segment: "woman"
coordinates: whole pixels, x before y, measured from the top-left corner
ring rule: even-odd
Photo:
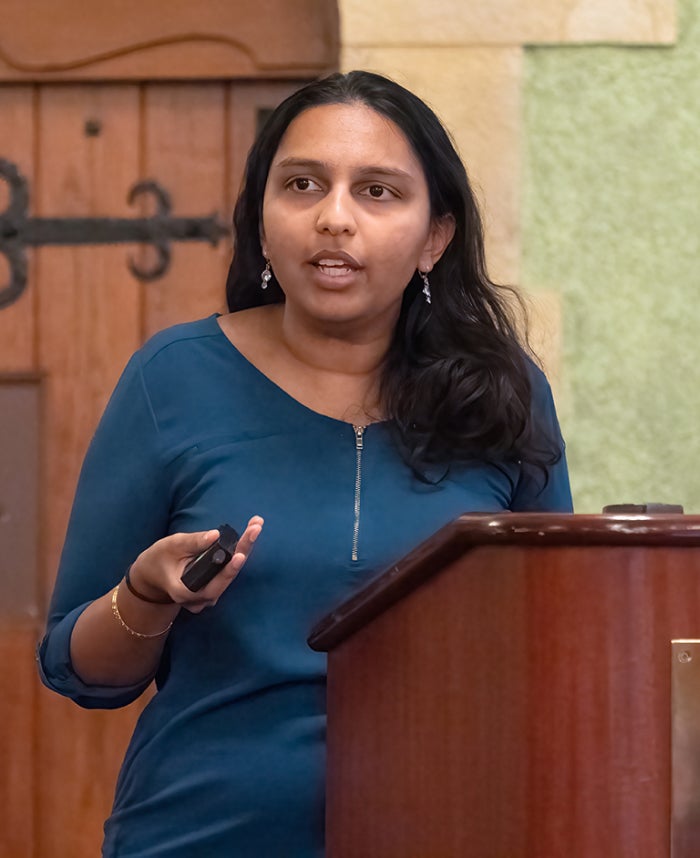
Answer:
[[[135,699],[155,677],[158,691],[139,720],[118,781],[113,812],[105,827],[104,855],[134,858],[322,856],[325,659],[304,643],[313,625],[342,599],[451,519],[467,511],[572,509],[564,453],[548,384],[524,354],[508,314],[508,297],[485,276],[480,218],[462,165],[436,116],[414,94],[375,74],[355,72],[312,83],[286,100],[273,114],[252,150],[235,216],[236,250],[227,288],[230,313],[162,331],[133,356],[105,412],[84,462],[40,657],[44,682],[86,707],[118,707]],[[219,521],[237,525],[250,519],[229,566],[197,594],[180,581],[186,561],[216,540]]]

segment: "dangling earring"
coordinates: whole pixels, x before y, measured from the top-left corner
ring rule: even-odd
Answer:
[[[425,298],[426,304],[431,304],[431,293],[429,281],[427,272],[423,272],[419,271],[418,273],[423,281],[423,287],[422,291]]]
[[[266,259],[266,265],[261,275],[261,287],[263,290],[267,289],[269,282],[272,278],[271,268],[269,259]]]

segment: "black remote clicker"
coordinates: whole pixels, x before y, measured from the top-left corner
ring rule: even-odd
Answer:
[[[215,542],[199,555],[191,560],[185,568],[181,580],[191,591],[196,592],[206,586],[231,559],[235,551],[239,536],[235,529],[223,523],[218,528],[220,536]]]

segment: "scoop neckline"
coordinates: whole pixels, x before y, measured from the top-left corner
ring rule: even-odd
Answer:
[[[258,376],[280,396],[287,400],[294,406],[309,415],[342,427],[347,427],[354,431],[358,428],[362,428],[365,432],[375,426],[387,426],[391,420],[378,420],[362,425],[332,417],[316,410],[306,405],[271,379],[244,354],[240,350],[230,339],[224,331],[218,320],[225,314],[216,313],[209,317],[215,326],[218,333],[243,363]]]

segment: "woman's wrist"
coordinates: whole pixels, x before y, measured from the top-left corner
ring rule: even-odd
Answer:
[[[124,579],[118,587],[118,597],[117,608],[127,626],[141,633],[145,636],[151,636],[164,629],[167,624],[175,619],[181,610],[181,606],[171,600],[167,602],[148,601],[134,595],[132,591],[126,587]],[[147,591],[149,596],[151,591]],[[113,609],[112,613],[116,615]]]
[[[165,593],[161,591],[155,594],[147,592],[143,584],[135,585],[131,577],[132,566],[128,566],[124,579],[127,588],[132,595],[144,602],[151,604],[172,604],[173,600]]]
[[[124,630],[133,637],[144,640],[160,638],[169,632],[172,627],[174,619],[171,619],[166,627],[154,632],[143,632],[133,629],[124,619],[119,609],[119,605],[118,601],[120,589],[120,585],[116,586],[112,593],[111,600],[111,607],[113,616]]]

